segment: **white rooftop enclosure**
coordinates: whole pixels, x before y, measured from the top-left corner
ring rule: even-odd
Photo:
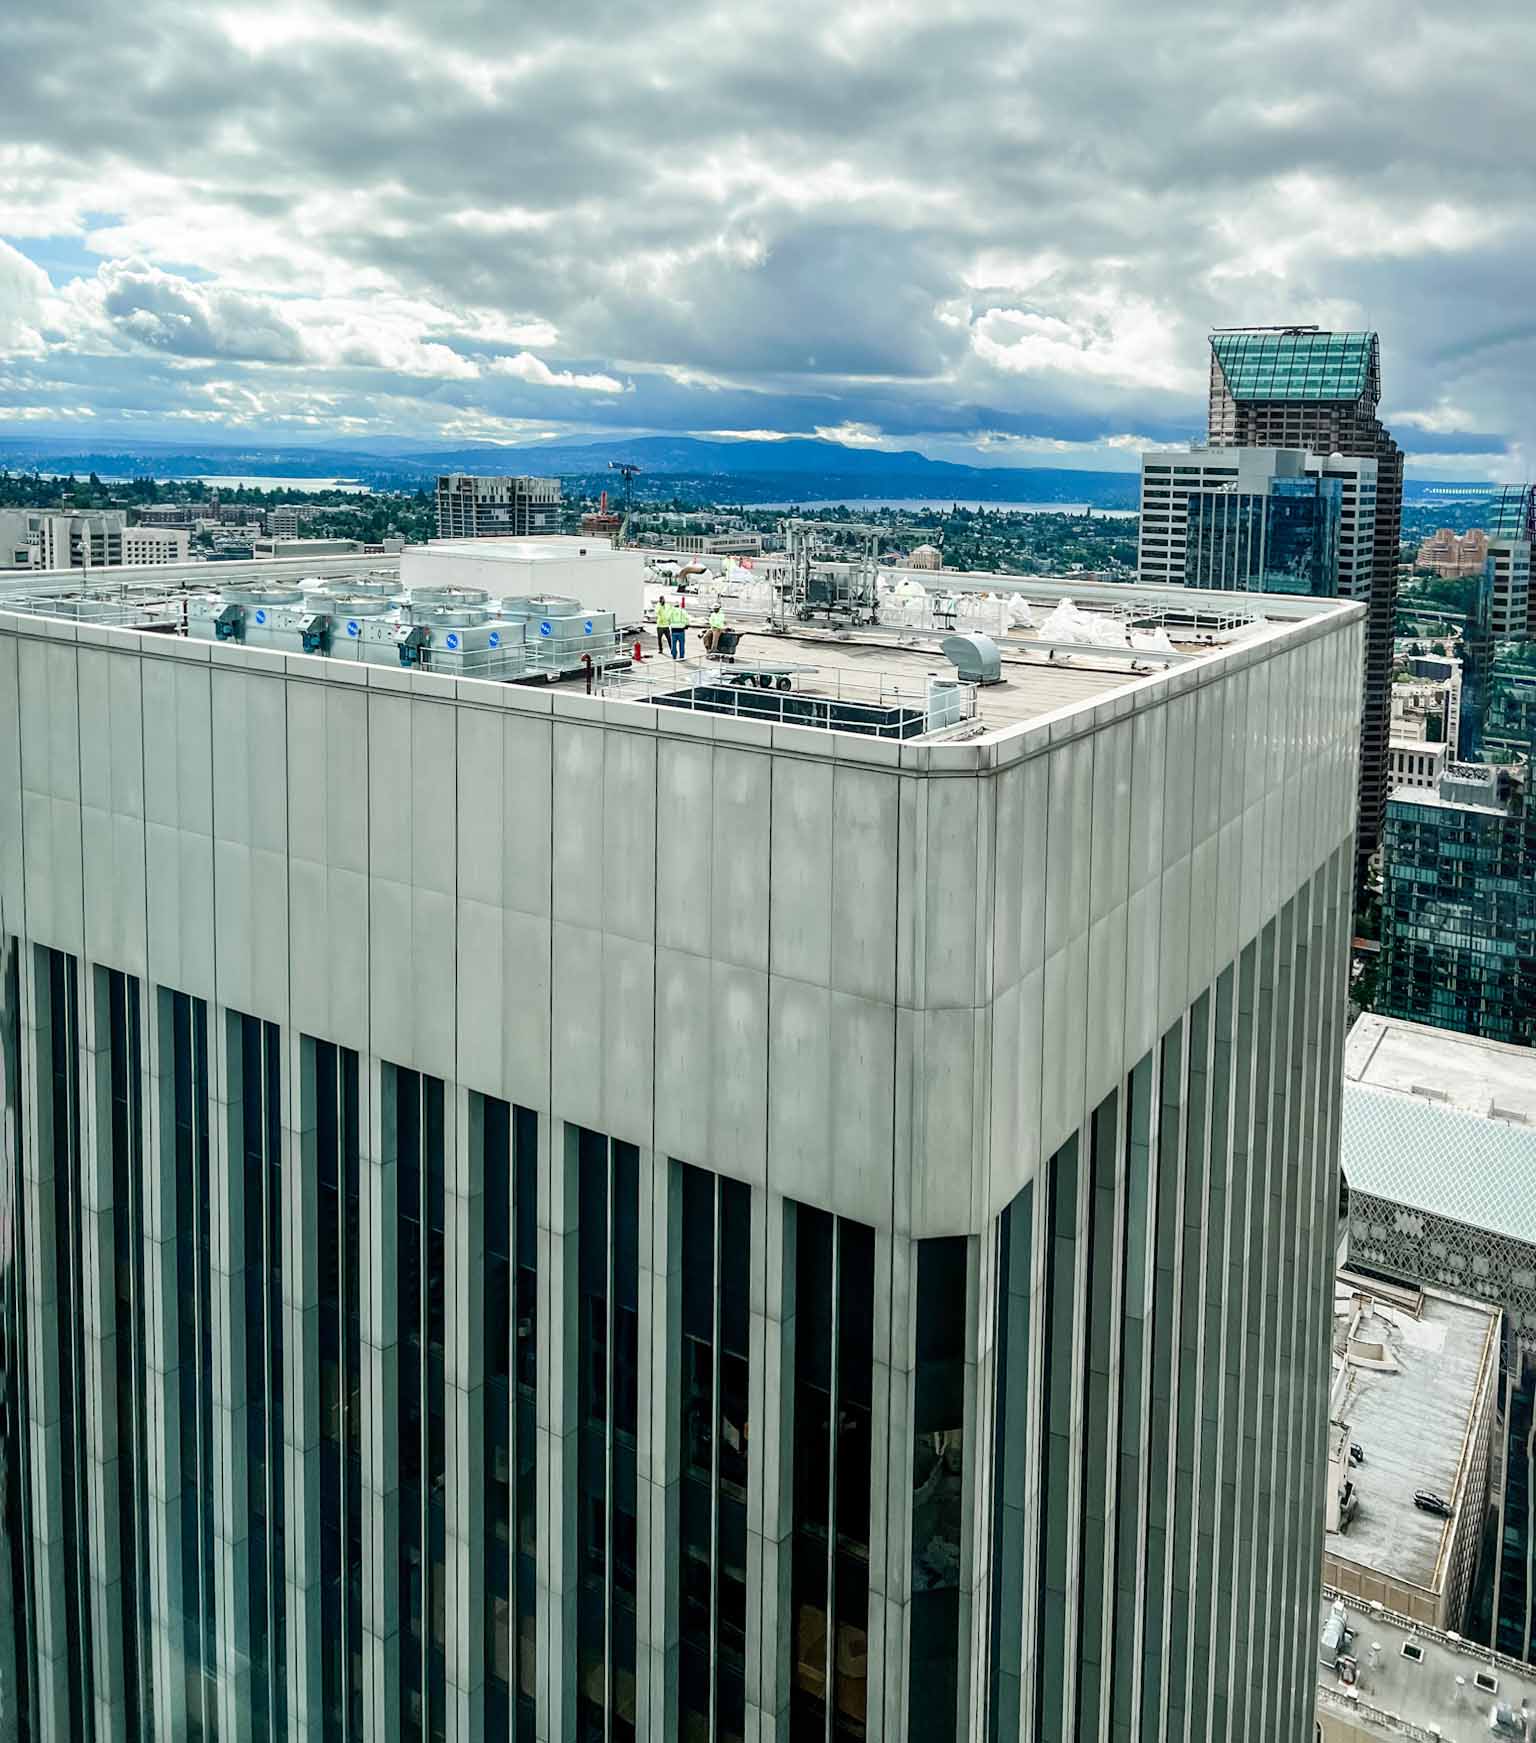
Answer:
[[[575,598],[589,608],[614,611],[622,624],[637,624],[644,618],[645,553],[615,549],[605,538],[553,537],[541,538],[491,538],[433,541],[425,545],[407,545],[400,554],[402,585],[480,587],[493,597],[555,595]]]

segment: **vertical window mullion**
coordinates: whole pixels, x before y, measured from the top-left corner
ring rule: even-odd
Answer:
[[[835,1589],[836,1585],[838,1442],[840,1373],[838,1354],[840,1320],[841,1218],[831,1218],[831,1295],[829,1315],[829,1369],[828,1488],[826,1590],[826,1634],[824,1654],[825,1734],[828,1743],[832,1740],[835,1710],[836,1636]]]
[[[59,1331],[69,1344],[69,1383],[71,1402],[71,1446],[64,1451],[72,1467],[71,1505],[73,1542],[69,1559],[73,1563],[78,1701],[83,1724],[89,1726],[93,1700],[92,1647],[87,1594],[89,1571],[84,1428],[85,1423],[82,1217],[80,1176],[78,991],[75,958],[57,952],[63,1021],[54,1028],[56,1037],[62,1028],[64,1084],[63,1105],[65,1142],[63,1154],[66,1261],[70,1278],[71,1312]],[[54,1165],[56,1172],[61,1160],[56,1150]]]
[[[417,1073],[415,1083],[417,1099],[417,1173],[419,1197],[418,1234],[418,1324],[420,1484],[419,1496],[422,1611],[421,1626],[421,1655],[422,1743],[431,1737],[431,1665],[434,1594],[430,1513],[432,1477],[430,1422],[431,1406],[431,1315],[430,1228],[432,1193],[429,1177],[429,1153],[427,1083],[425,1075]]]
[[[614,1376],[617,1327],[616,1320],[617,1271],[615,1232],[615,1203],[617,1175],[614,1147],[611,1138],[607,1145],[607,1186],[605,1211],[606,1293],[605,1307],[606,1325],[605,1352],[605,1524],[603,1612],[604,1709],[604,1739],[613,1738],[614,1642],[613,1614],[615,1581],[614,1577],[615,1455]]]
[[[719,1452],[722,1423],[721,1367],[721,1314],[722,1250],[721,1179],[715,1174],[712,1179],[713,1232],[711,1276],[711,1392],[709,1577],[710,1581],[709,1735],[712,1740],[717,1734],[720,1630],[719,1613],[719,1555],[721,1494]]]

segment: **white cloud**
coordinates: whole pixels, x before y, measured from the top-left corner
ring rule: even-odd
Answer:
[[[868,424],[852,421],[832,426],[817,425],[814,432],[816,437],[854,448],[886,448],[892,445],[881,431]]]
[[[34,356],[43,349],[39,329],[51,288],[47,276],[24,255],[0,238],[0,356]]]
[[[512,356],[498,357],[489,366],[492,372],[513,377],[531,385],[562,388],[587,392],[620,393],[624,391],[623,383],[611,376],[600,374],[585,374],[554,370],[531,352],[524,351]]]
[[[1469,410],[1442,400],[1438,405],[1424,409],[1387,411],[1383,416],[1390,425],[1407,426],[1436,434],[1444,434],[1469,431],[1475,427],[1474,414]]]
[[[72,0],[64,7],[10,9],[0,70],[0,232],[49,264],[59,291],[16,248],[0,245],[0,401],[129,422],[413,434],[640,429],[829,432],[850,445],[925,446],[948,457],[1124,459],[1131,442],[1185,438],[1203,427],[1208,326],[1290,318],[1381,329],[1386,390],[1406,437],[1457,450],[1460,430],[1536,452],[1536,331],[1523,290],[1536,269],[1535,146],[1522,105],[1536,71],[1527,0],[1488,0],[1473,34],[1453,14],[1360,0],[1351,27],[1376,48],[1363,58],[1264,0],[1231,0],[1212,32],[1201,0],[1087,0],[1024,20],[1001,0],[791,0],[755,12],[685,0],[600,0],[544,18],[535,39],[510,37],[488,0],[276,0],[138,0],[131,32],[105,0]],[[5,378],[5,360],[26,359],[25,389]],[[208,398],[215,379],[250,397]]]

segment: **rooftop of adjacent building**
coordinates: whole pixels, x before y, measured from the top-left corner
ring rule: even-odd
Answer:
[[[1445,1579],[1449,1549],[1470,1471],[1479,1406],[1498,1364],[1500,1310],[1431,1288],[1416,1291],[1379,1284],[1343,1271],[1335,1281],[1333,1380],[1330,1396],[1330,1419],[1348,1425],[1348,1439],[1362,1448],[1363,1462],[1347,1469],[1359,1506],[1346,1530],[1326,1533],[1325,1553],[1396,1581],[1438,1593]],[[1415,1506],[1414,1494],[1428,1489],[1451,1504],[1452,1517],[1444,1518]]]
[[[1437,785],[1431,788],[1399,788],[1394,791],[1389,802],[1395,809],[1406,806],[1434,810],[1459,811],[1500,818],[1511,815],[1511,795],[1524,783],[1518,771],[1502,765],[1468,763],[1452,761],[1447,763]]]
[[[561,487],[559,478],[525,475],[495,475],[453,473],[437,476],[437,491],[468,491],[483,495],[495,495],[504,493],[510,488],[523,493],[532,492],[559,498]]]
[[[1351,1686],[1326,1663],[1318,1663],[1319,1715],[1344,1720],[1370,1735],[1387,1739],[1443,1737],[1446,1741],[1489,1737],[1490,1710],[1497,1704],[1519,1711],[1523,1702],[1536,1713],[1536,1668],[1449,1633],[1413,1622],[1375,1605],[1335,1594],[1325,1587],[1318,1604],[1318,1641],[1336,1601],[1344,1605],[1349,1631],[1348,1655],[1356,1661],[1356,1680]],[[1417,1657],[1403,1655],[1405,1645],[1417,1649]]]
[[[1351,1190],[1519,1241],[1536,1244],[1536,1050],[1368,1013],[1359,1017],[1346,1042],[1340,1155]]]
[[[1265,480],[1273,478],[1300,478],[1319,471],[1339,471],[1358,476],[1363,488],[1373,489],[1379,462],[1375,456],[1347,456],[1337,453],[1319,454],[1307,449],[1258,445],[1235,447],[1199,443],[1168,448],[1148,449],[1140,455],[1144,485],[1150,472],[1157,484],[1165,471],[1180,482],[1176,475],[1199,472],[1236,473],[1242,478]]]
[[[1233,594],[1085,580],[945,574],[945,593],[1021,596],[1040,620],[1070,603],[1081,635],[1070,644],[999,630],[1000,682],[971,687],[966,717],[945,727],[943,737],[982,738],[1130,691],[1169,671],[1249,648],[1301,628],[1310,620],[1360,611],[1350,603],[1285,595]],[[131,573],[29,572],[24,578],[0,580],[0,610],[47,615],[107,626],[177,632],[187,598],[233,585],[314,583],[325,588],[400,576],[400,556],[361,555],[244,562],[233,568],[197,562],[138,568]],[[764,612],[725,600],[729,622],[745,634],[736,663],[787,668],[793,693],[835,701],[926,696],[930,675],[953,680],[956,672],[942,649],[947,632],[900,624],[847,630],[796,623],[774,630]],[[650,702],[662,694],[718,685],[722,670],[699,659],[702,612],[690,597],[695,627],[686,667],[653,656],[654,635],[634,617],[645,660],[633,673],[613,673],[603,692],[608,701]],[[607,547],[588,540],[544,539],[441,543],[475,562],[542,554],[552,562],[569,556],[571,546],[606,555]],[[1144,645],[1129,646],[1126,626],[1150,626]],[[1094,644],[1095,625],[1116,646]],[[500,592],[539,591],[520,582]]]

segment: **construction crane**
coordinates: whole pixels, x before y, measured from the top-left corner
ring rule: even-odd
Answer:
[[[636,463],[610,461],[608,465],[610,470],[617,470],[623,479],[624,493],[623,514],[620,528],[614,540],[615,546],[621,546],[626,536],[631,510],[631,494],[632,480],[642,470]]]

